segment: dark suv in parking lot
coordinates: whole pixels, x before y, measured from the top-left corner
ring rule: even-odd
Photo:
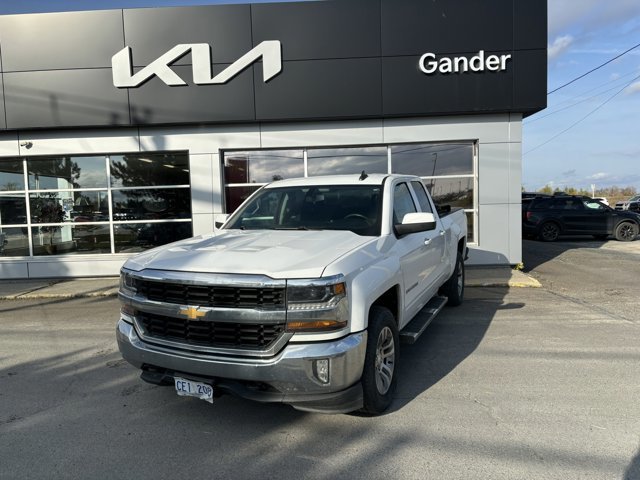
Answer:
[[[591,235],[599,239],[604,239],[611,235],[620,241],[631,241],[635,239],[640,231],[640,215],[629,211],[617,211],[599,202],[588,197],[564,195],[549,197],[537,197],[531,200],[525,208],[523,205],[523,235],[530,237],[537,237],[544,241],[556,241],[560,235]]]

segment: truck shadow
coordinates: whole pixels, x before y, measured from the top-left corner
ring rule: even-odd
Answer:
[[[472,288],[465,291],[465,303],[459,307],[444,309],[426,330],[415,344],[402,344],[399,367],[398,387],[395,398],[389,413],[399,410],[427,391],[452,372],[468,357],[475,351],[482,341],[492,321],[499,310],[524,308],[524,303],[504,303],[504,298],[508,291],[508,288]]]
[[[632,460],[630,464],[627,468],[624,475],[623,480],[632,480],[640,478],[640,447],[635,456]]]
[[[531,240],[523,239],[523,246],[522,250],[524,269],[525,272],[529,272],[542,265],[560,256],[564,253],[570,250],[585,248],[592,249],[598,249],[603,247],[609,241],[616,242],[612,239],[606,240],[596,240],[591,236],[570,236],[568,237],[563,237],[559,240],[554,242],[544,242],[536,240]]]

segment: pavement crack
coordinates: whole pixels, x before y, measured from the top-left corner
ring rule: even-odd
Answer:
[[[609,317],[609,318],[629,323],[634,325],[638,325],[639,323],[637,320],[631,319],[615,313],[600,306],[580,299],[572,296],[559,293],[548,289],[544,289],[550,294],[563,299],[571,302],[578,305],[585,307],[603,314]]]

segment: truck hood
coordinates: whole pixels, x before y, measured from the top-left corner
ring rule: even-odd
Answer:
[[[249,274],[264,275],[274,278],[319,278],[327,266],[343,255],[375,239],[371,237],[359,236],[349,231],[327,231],[227,230],[215,235],[201,236],[159,247],[131,258],[124,264],[125,268],[137,271],[148,269],[193,272]]]

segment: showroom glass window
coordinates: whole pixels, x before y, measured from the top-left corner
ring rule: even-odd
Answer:
[[[469,241],[473,242],[475,238],[475,225],[477,225],[476,191],[475,146],[474,142],[462,142],[458,143],[442,143],[399,145],[391,146],[392,173],[412,174],[421,177],[429,191],[436,205],[443,204],[464,209],[467,218]]]
[[[58,156],[0,159],[0,256],[29,256],[103,254],[135,252],[191,236],[192,232],[191,222],[188,153],[176,153],[126,154],[79,156]]]
[[[225,203],[227,211],[232,212],[250,195],[262,186],[273,181],[304,176],[303,150],[297,150],[274,150],[227,152],[224,156],[223,164],[225,183]]]
[[[477,223],[477,193],[476,143],[469,141],[395,145],[318,148],[305,148],[290,150],[228,151],[223,154],[225,200],[225,211],[230,214],[254,191],[271,181],[283,178],[306,177],[321,175],[350,174],[359,175],[363,170],[367,173],[400,173],[420,176],[437,204],[447,204],[465,209],[469,231],[469,242],[474,242]]]

